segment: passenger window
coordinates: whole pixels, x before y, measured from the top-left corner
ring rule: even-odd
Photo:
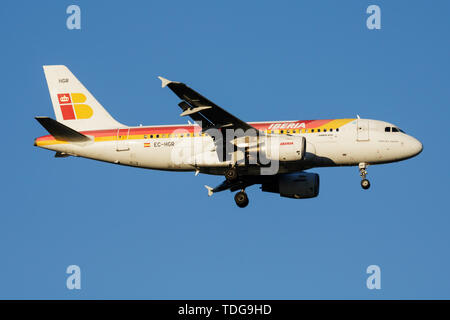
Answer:
[[[325,132],[327,132],[327,129],[322,130]]]
[[[321,129],[318,129],[317,132],[321,132]]]
[[[284,130],[281,130],[280,133],[283,134],[284,132]]]
[[[150,138],[153,138],[153,135],[150,135]]]
[[[339,128],[336,128],[336,132],[339,132]]]
[[[156,138],[159,138],[159,135],[156,135]]]
[[[331,127],[329,131],[332,132],[333,130]]]
[[[314,133],[314,129],[311,129],[311,133]]]

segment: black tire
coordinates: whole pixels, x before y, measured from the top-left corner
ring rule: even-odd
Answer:
[[[369,180],[365,179],[364,178],[361,182],[361,187],[366,190],[370,188],[370,184]]]
[[[225,177],[227,181],[233,181],[237,180],[238,176],[237,170],[236,167],[232,167],[228,169],[227,170],[225,173]]]
[[[236,203],[238,207],[242,208],[246,207],[249,203],[249,201],[248,197],[246,193],[242,191],[236,193],[234,198]]]

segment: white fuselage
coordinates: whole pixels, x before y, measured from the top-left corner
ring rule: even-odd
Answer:
[[[181,171],[197,171],[214,174],[223,174],[223,169],[230,165],[230,161],[219,161],[214,142],[210,136],[201,134],[198,125],[183,125],[179,126],[160,126],[123,128],[117,129],[107,136],[97,134],[103,130],[81,132],[93,140],[81,143],[69,143],[52,139],[47,136],[37,138],[35,142],[37,146],[66,154],[119,164],[151,169]],[[280,122],[249,123],[263,132],[282,136],[304,136],[307,142],[306,149],[307,157],[300,162],[280,166],[280,172],[287,172],[298,171],[314,167],[331,166],[346,166],[357,165],[361,163],[376,164],[398,161],[412,157],[421,152],[423,146],[417,139],[400,131],[392,132],[386,132],[387,128],[396,128],[391,124],[383,121],[363,119],[344,119],[346,123],[333,130],[328,129],[322,124],[320,132],[304,126],[297,130],[290,130],[288,125],[279,126],[278,130],[267,130],[275,123],[293,123],[288,121]],[[145,134],[145,129],[159,130],[164,133],[166,128],[173,133]],[[142,134],[132,134],[142,130]]]

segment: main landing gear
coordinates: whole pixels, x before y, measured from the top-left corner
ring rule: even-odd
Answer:
[[[236,203],[238,207],[242,208],[246,207],[249,203],[249,200],[247,195],[244,189],[242,189],[242,190],[236,193],[234,198]]]
[[[361,182],[361,187],[366,190],[370,188],[370,183],[368,179],[366,179],[367,172],[366,169],[368,165],[369,164],[364,163],[360,163],[359,166],[360,175],[362,179]]]
[[[227,181],[232,182],[236,181],[238,179],[238,175],[237,168],[234,166],[229,168],[225,171],[225,177]]]
[[[249,203],[249,200],[244,188],[243,187],[240,191],[236,193],[234,198],[236,203],[238,207],[242,208],[246,207]],[[239,178],[237,168],[234,166],[227,168],[224,175],[228,183],[232,184],[236,184],[237,181],[238,183]]]

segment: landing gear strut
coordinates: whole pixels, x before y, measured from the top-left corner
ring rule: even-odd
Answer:
[[[225,177],[227,181],[232,182],[237,180],[238,176],[237,168],[233,166],[233,167],[228,168],[225,173]]]
[[[368,165],[369,164],[363,163],[359,163],[359,168],[361,179],[362,177],[361,183],[361,187],[366,190],[370,188],[370,183],[368,179],[366,179],[367,172],[366,169]]]
[[[247,206],[249,202],[249,200],[247,194],[246,194],[244,189],[242,189],[242,190],[236,193],[234,198],[236,203],[238,207],[243,208]]]

